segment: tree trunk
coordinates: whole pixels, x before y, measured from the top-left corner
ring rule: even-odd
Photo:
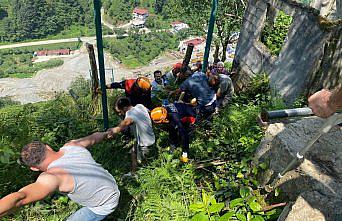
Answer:
[[[214,60],[218,59],[219,55],[219,50],[220,46],[219,43],[215,43],[215,50],[213,56]]]
[[[226,39],[225,38],[223,42],[222,40],[222,57],[221,61],[223,61],[223,63],[226,59],[226,54],[227,48],[229,41],[227,36]]]

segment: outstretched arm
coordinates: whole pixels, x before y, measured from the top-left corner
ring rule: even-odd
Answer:
[[[125,89],[125,79],[124,81],[118,82],[114,82],[106,85],[106,89]]]
[[[312,110],[315,115],[325,118],[330,116],[334,113],[339,109],[342,109],[342,87],[341,87],[331,92],[328,90],[324,89],[320,91],[317,92],[311,96],[310,96],[308,100],[309,106]]]
[[[43,199],[58,189],[59,185],[59,181],[57,177],[51,174],[47,173],[42,173],[38,178],[36,182],[28,185],[18,191],[8,195],[1,199],[0,200],[0,217],[7,215],[10,211],[32,202],[38,201]]]
[[[134,123],[133,119],[131,118],[126,118],[122,121],[121,121],[119,125],[113,128],[110,128],[106,131],[110,134],[107,136],[111,137],[115,134],[117,134],[127,129],[130,125]]]
[[[90,135],[76,140],[72,140],[65,144],[64,146],[79,146],[83,147],[88,148],[95,144],[100,142],[107,138],[109,134],[109,132],[96,132]]]

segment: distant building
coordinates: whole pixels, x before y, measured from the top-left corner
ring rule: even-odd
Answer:
[[[201,37],[198,37],[190,39],[183,41],[181,41],[178,47],[180,51],[180,52],[185,53],[187,48],[189,44],[193,44],[194,45],[194,49],[192,55],[190,63],[194,64],[195,63],[198,61],[202,61],[203,59],[203,55],[205,47],[205,39]]]
[[[181,30],[189,28],[188,24],[184,23],[180,21],[175,21],[171,23],[172,30],[173,32],[177,32]]]
[[[135,20],[133,20],[132,23],[132,28],[136,28],[141,29],[139,28],[144,28],[145,24],[145,20],[141,20],[137,19]]]
[[[194,45],[194,49],[193,52],[196,53],[202,52],[205,46],[205,40],[203,38],[199,37],[195,38],[194,38],[180,42],[180,43],[179,47],[178,47],[181,52],[185,52],[187,48],[187,47],[190,43]]]
[[[147,9],[139,8],[134,8],[133,13],[133,19],[146,20],[149,15],[149,13]]]
[[[44,50],[38,51],[33,54],[36,56],[44,56],[61,55],[69,55],[71,54],[71,50],[69,49],[59,49],[57,50]]]

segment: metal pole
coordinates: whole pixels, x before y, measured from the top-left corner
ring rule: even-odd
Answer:
[[[101,6],[101,1],[99,0],[94,0],[94,12],[95,18],[96,34],[96,38],[98,54],[99,69],[100,77],[100,82],[102,94],[102,106],[103,114],[104,130],[108,129],[109,124],[108,121],[108,117],[107,98],[106,89],[105,76],[104,61],[103,44],[102,35],[101,16],[101,11],[100,13]]]
[[[203,73],[206,73],[206,70],[208,65],[208,61],[210,50],[212,39],[212,38],[214,27],[216,17],[216,13],[218,5],[218,0],[213,0],[212,3],[211,13],[208,28],[208,30],[206,44],[204,56],[202,70]]]

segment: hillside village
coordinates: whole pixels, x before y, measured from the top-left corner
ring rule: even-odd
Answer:
[[[140,221],[144,220],[207,221],[342,221],[341,169],[342,143],[342,60],[342,13],[340,0],[235,0],[231,1],[217,0],[208,1],[170,0],[166,1],[78,0],[0,0],[0,220],[86,220]]]

